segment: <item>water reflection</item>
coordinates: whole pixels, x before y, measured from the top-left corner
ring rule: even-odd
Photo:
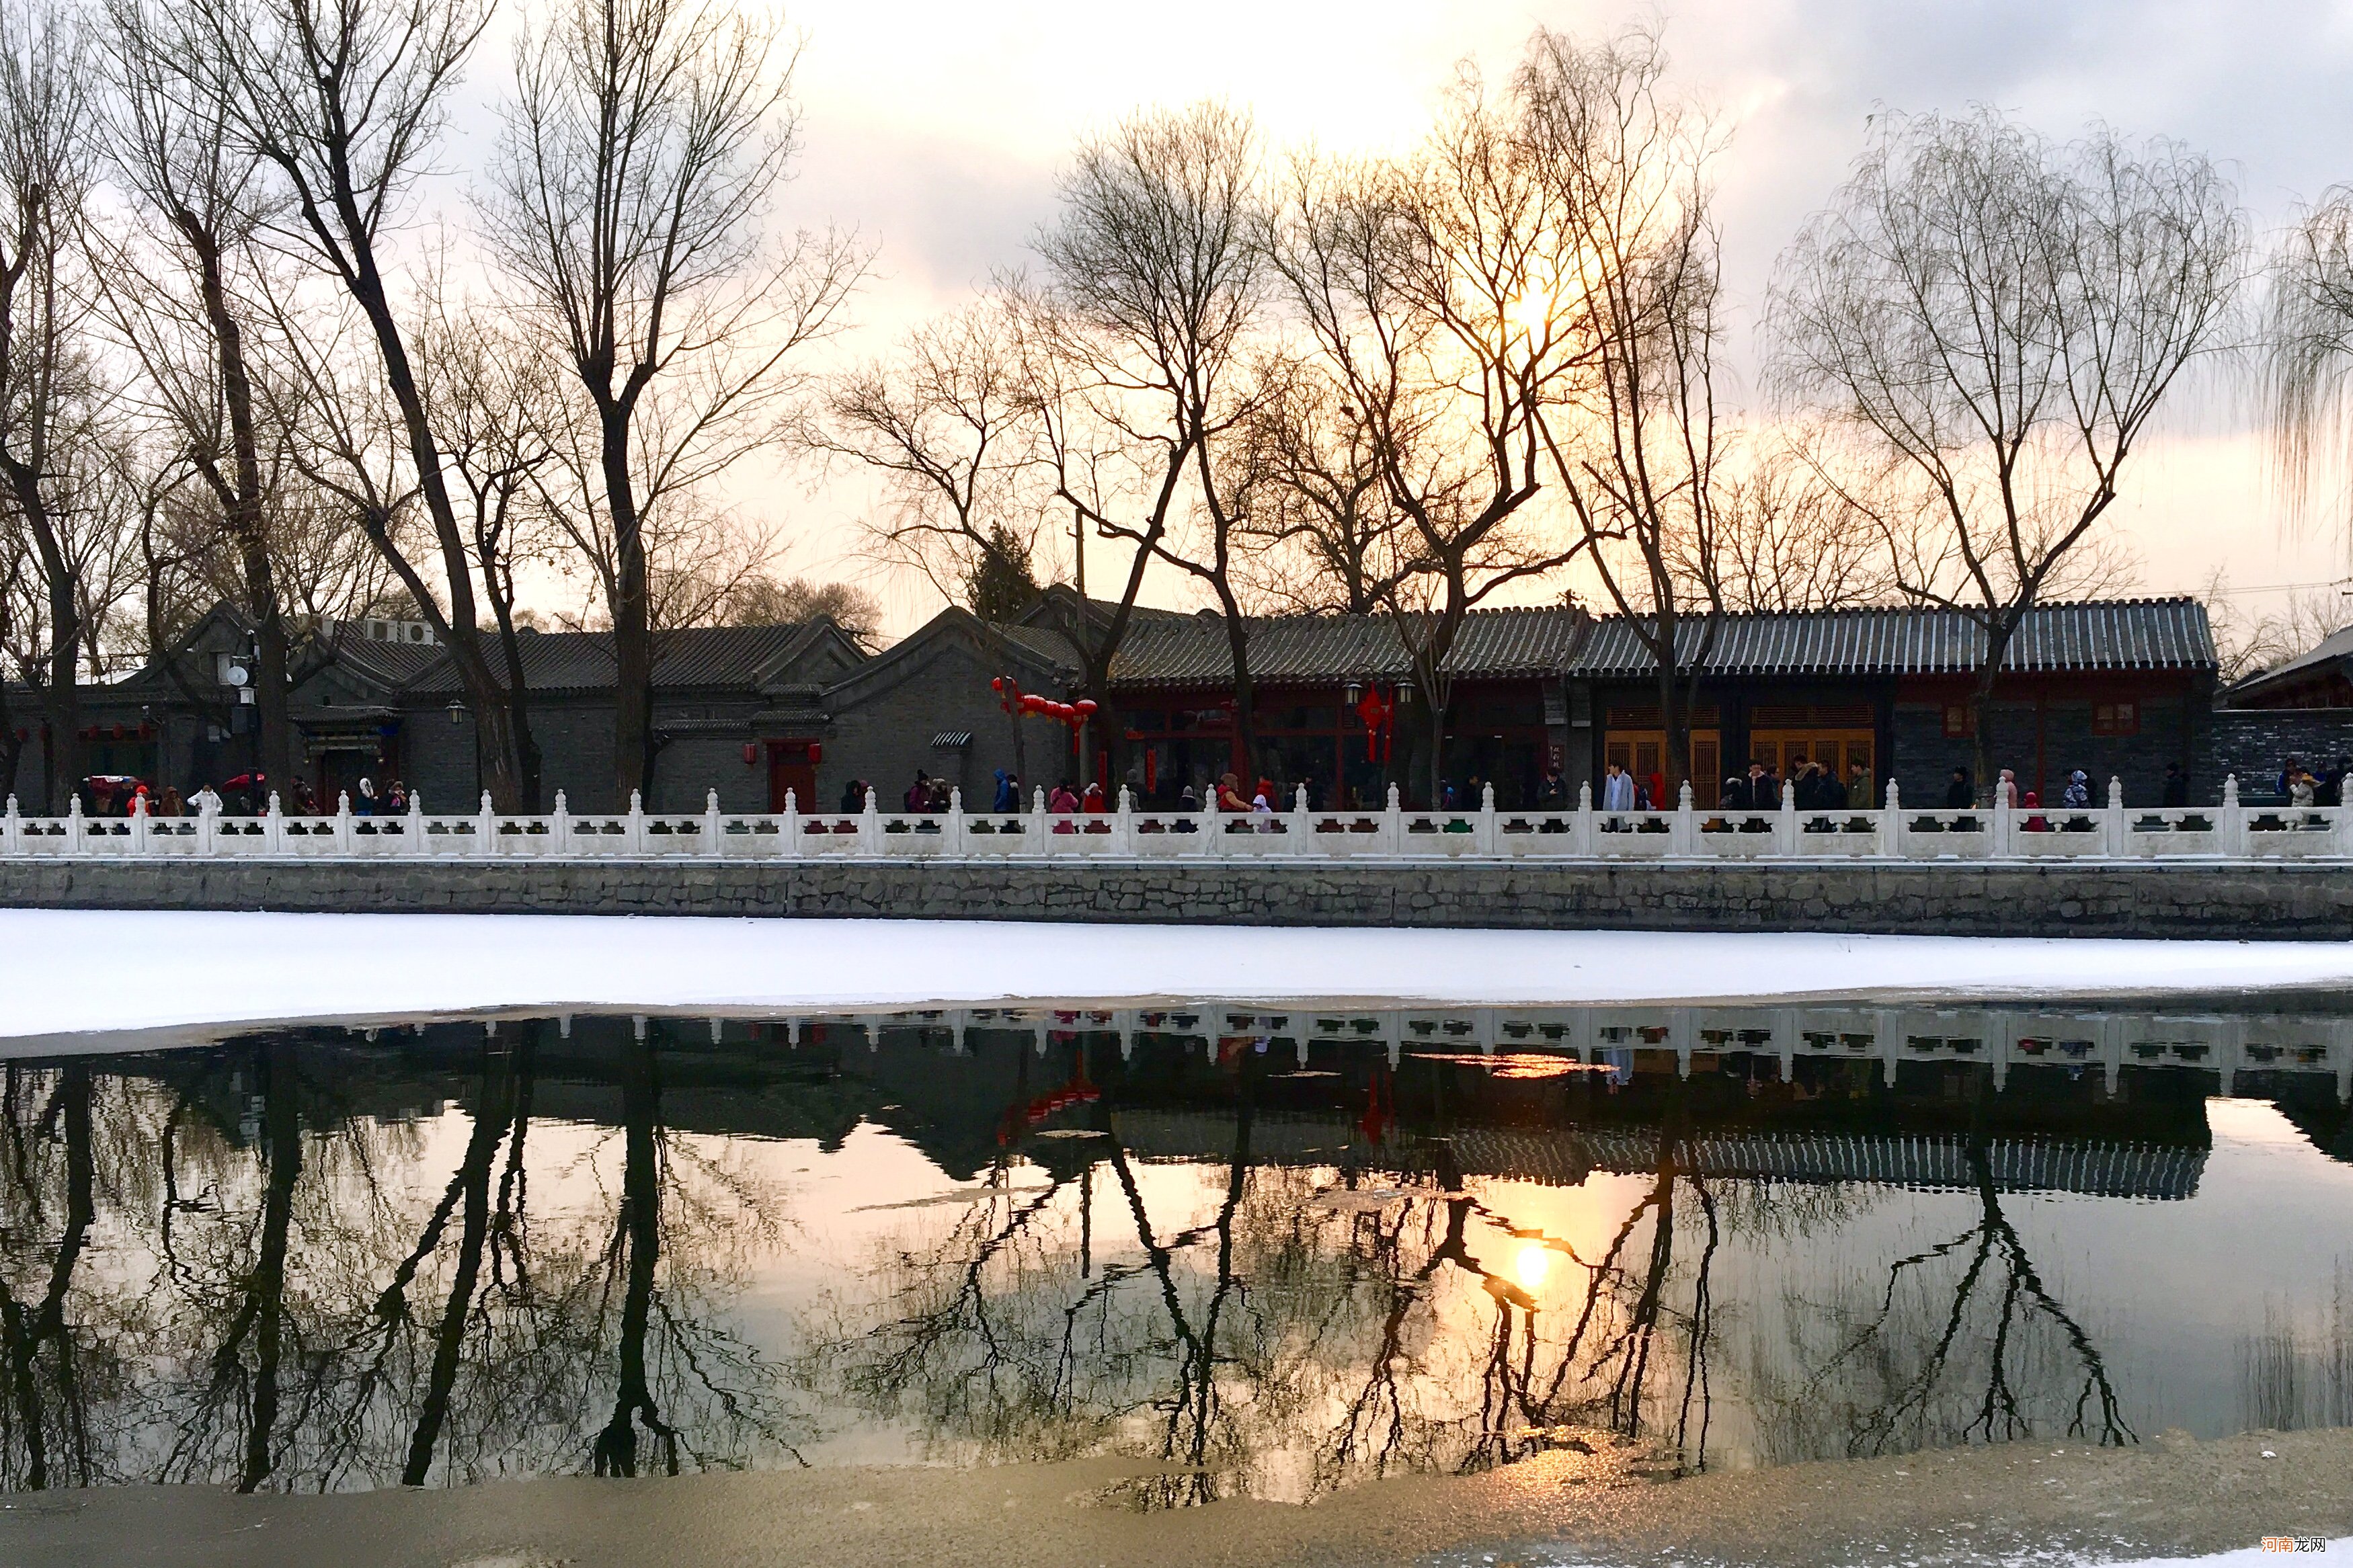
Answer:
[[[1885,1020],[1811,1013],[1817,1053],[1723,1014],[1668,1025],[1466,1015],[1391,1040],[1284,1016],[1093,1017],[704,1023],[591,1018],[438,1025],[368,1038],[329,1031],[0,1068],[0,1482],[19,1489],[154,1479],[301,1489],[876,1459],[971,1463],[1120,1452],[1159,1461],[1130,1500],[1155,1508],[1235,1493],[1309,1498],[1385,1473],[1477,1470],[1547,1450],[1625,1453],[1664,1473],[2040,1436],[2120,1445],[2151,1430],[2343,1423],[2353,1407],[2353,1173],[2332,1058],[2296,1062],[2294,1041],[2335,1039],[2330,1014],[2229,1021],[2234,1058],[2213,1067],[2134,1052],[2147,1035],[2190,1038],[2181,1022],[2077,1021],[2116,1050],[2007,1063],[1848,1047]],[[1947,1012],[1937,1041],[2038,1039],[2031,1017]]]

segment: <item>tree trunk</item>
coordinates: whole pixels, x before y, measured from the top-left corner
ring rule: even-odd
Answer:
[[[436,1333],[435,1351],[427,1387],[412,1432],[402,1479],[405,1486],[423,1486],[430,1474],[433,1453],[446,1419],[461,1358],[466,1325],[471,1312],[491,1219],[491,1182],[494,1161],[513,1117],[514,1080],[504,1058],[492,1058],[486,1050],[472,1131],[460,1167],[463,1204],[460,1238],[449,1293]]]
[[[48,672],[39,695],[48,731],[46,749],[45,805],[51,815],[62,814],[83,776],[77,655],[80,635],[80,619],[73,574],[58,544],[37,475],[11,459],[5,464],[19,511],[33,530],[43,565],[49,618]]]
[[[616,579],[610,605],[616,664],[615,743],[617,805],[626,805],[631,793],[649,789],[653,762],[651,650],[649,573],[641,525],[629,469],[628,410],[625,405],[610,404],[601,416],[602,470],[614,534]]]
[[[1225,623],[1233,678],[1234,713],[1231,747],[1246,796],[1251,789],[1259,773],[1255,717],[1255,688],[1249,663],[1248,631],[1237,603],[1220,582],[1219,590],[1225,604]],[[1269,802],[1278,810],[1283,809],[1281,802]]]
[[[353,273],[346,284],[369,321],[402,421],[411,457],[441,555],[450,602],[445,626],[451,657],[473,714],[484,786],[500,811],[515,812],[521,809],[520,773],[512,725],[505,706],[505,683],[496,676],[484,652],[472,590],[469,552],[449,498],[440,453],[396,317],[389,304],[370,242],[353,245]],[[393,542],[387,520],[377,520],[366,529],[373,542],[430,620],[440,618],[434,598],[414,566]],[[347,237],[364,236],[373,230],[349,191],[332,192],[337,221]],[[334,243],[323,216],[311,213],[311,221],[332,249]]]
[[[511,599],[494,593],[491,595],[508,674],[505,689],[507,722],[517,767],[516,784],[518,809],[529,815],[543,811],[543,758],[530,727],[527,681]]]
[[[1999,616],[1988,626],[1987,652],[1974,685],[1969,716],[1972,737],[1972,784],[1975,800],[1982,805],[1991,805],[1995,763],[1991,747],[1990,706],[1999,673],[2023,612],[2022,605],[2016,614]]]
[[[621,1066],[625,1163],[616,1256],[623,1259],[626,1276],[617,1354],[618,1384],[613,1415],[593,1443],[595,1474],[633,1477],[638,1473],[638,1419],[660,1444],[667,1473],[677,1474],[676,1432],[661,1420],[648,1378],[646,1352],[655,1273],[659,1253],[659,1092],[653,1047],[649,1039],[634,1039],[623,1048]]]
[[[258,769],[291,808],[294,750],[290,714],[289,647],[266,536],[263,489],[251,388],[239,325],[228,303],[218,242],[195,215],[183,207],[171,220],[197,258],[202,304],[213,336],[230,436],[232,472],[224,482],[216,466],[206,460],[214,487],[224,497],[224,521],[238,546],[248,616],[254,631],[256,705],[259,726]]]
[[[263,1047],[259,1062],[263,1080],[265,1151],[269,1169],[259,1253],[247,1287],[254,1312],[255,1362],[244,1459],[237,1490],[252,1493],[269,1478],[273,1463],[271,1447],[280,1406],[279,1377],[285,1338],[283,1314],[293,1196],[301,1161],[301,1126],[290,1046],[279,1044]]]

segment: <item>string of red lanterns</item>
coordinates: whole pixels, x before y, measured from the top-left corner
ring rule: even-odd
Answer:
[[[1000,704],[1007,711],[1058,720],[1076,730],[1096,713],[1099,705],[1092,699],[1082,699],[1074,703],[1060,702],[1033,694],[1020,692],[1018,684],[1007,678],[999,677],[991,680],[991,689],[998,694]]]

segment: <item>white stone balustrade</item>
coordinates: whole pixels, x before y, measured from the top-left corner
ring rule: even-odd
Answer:
[[[286,816],[275,795],[262,816],[227,816],[208,798],[195,816],[151,817],[142,800],[130,818],[85,818],[77,802],[64,817],[23,816],[13,795],[0,819],[0,858],[39,858],[721,859],[1206,859],[1263,862],[1345,859],[1608,862],[1968,862],[2353,859],[2353,807],[2242,806],[2232,778],[2218,806],[2128,807],[2113,780],[2104,805],[1918,809],[1905,805],[1892,783],[1883,806],[1801,811],[1787,784],[1778,811],[1712,809],[1695,805],[1687,784],[1674,810],[1611,813],[1595,809],[1588,785],[1571,812],[1498,809],[1491,785],[1477,809],[1407,810],[1392,787],[1385,809],[1310,809],[1303,788],[1288,811],[1246,814],[1135,810],[1124,787],[1114,810],[1096,815],[1051,815],[1041,790],[1025,813],[967,813],[958,793],[944,814],[883,812],[870,791],[862,813],[803,813],[789,794],[782,814],[726,813],[712,793],[700,814],[648,814],[634,796],[627,812],[574,813],[560,792],[547,815],[499,816],[486,793],[474,813],[428,816],[415,796],[406,816],[354,816],[346,795],[332,816]]]

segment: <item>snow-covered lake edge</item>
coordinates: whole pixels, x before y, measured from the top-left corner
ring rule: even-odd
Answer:
[[[2353,989],[2353,944],[1725,933],[1273,928],[729,918],[0,910],[0,1053],[186,1043],[226,1027],[550,1012],[751,1015],[1055,1002],[1102,1007],[1159,1002],[1283,1002],[1323,1006],[1556,1005],[1598,1003],[1722,1005],[1906,999],[2035,1000]]]

